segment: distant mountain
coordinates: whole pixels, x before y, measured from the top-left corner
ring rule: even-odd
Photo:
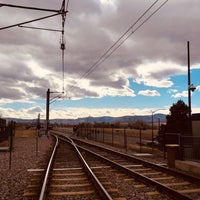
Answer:
[[[91,117],[91,116],[83,118],[71,119],[55,119],[49,120],[52,122],[50,123],[66,124],[70,124],[89,123],[104,123],[102,122],[109,123],[117,123],[115,122],[126,123],[133,122],[139,120],[141,120],[147,123],[152,123],[152,115],[146,115],[142,116],[131,116],[113,117],[108,116],[96,117]],[[27,119],[9,118],[4,118],[8,121],[15,121],[18,123],[36,123],[36,119]],[[158,122],[158,118],[162,124],[166,122],[166,115],[162,114],[155,114],[154,113],[153,118],[154,123]],[[44,121],[45,120],[41,120],[42,124]]]

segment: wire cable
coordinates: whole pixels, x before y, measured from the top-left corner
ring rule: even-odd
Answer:
[[[65,36],[64,38],[65,32],[65,28],[66,14],[68,11],[69,4],[69,0],[67,0],[67,4],[65,0],[63,0],[63,2],[61,8],[62,23],[61,38],[60,44],[60,48],[62,52],[61,56],[62,64],[62,93],[58,95],[52,99],[51,100],[50,104],[54,103],[55,102],[61,98],[62,98],[63,95],[65,90],[65,55],[64,57],[65,53],[65,48],[66,50],[65,43]]]
[[[104,54],[101,55],[99,59],[97,59],[97,61],[82,75],[79,79],[85,78],[85,74],[86,76],[90,71],[94,71],[92,70],[107,54],[113,49],[111,48],[115,47],[120,40],[133,28],[145,15],[158,1],[159,0],[157,0],[147,9],[146,10],[135,22],[135,23],[131,25],[119,39],[117,39],[117,40],[111,47],[106,50]]]
[[[139,25],[131,32],[130,31],[135,25],[139,23],[144,16],[158,3],[158,0],[157,0],[152,3],[154,4],[151,4],[135,22],[127,29],[124,33],[110,48],[106,50],[104,54],[102,54],[98,60],[90,67],[88,69],[85,73],[81,75],[77,82],[79,85],[81,80],[86,78],[87,77],[101,64],[117,50],[126,40],[140,28],[156,13],[166,4],[168,0],[167,0],[163,3],[153,12]],[[76,86],[72,86],[68,89],[71,91]]]
[[[114,53],[128,38],[133,34],[142,26],[158,11],[163,5],[164,7],[165,2],[166,4],[168,0],[167,0],[161,5],[150,15],[136,28],[130,33],[121,41],[119,42],[121,43],[117,44],[113,50],[112,48],[112,51],[103,58],[95,67],[91,69],[89,73],[84,76],[84,78],[88,77],[90,74],[91,73],[102,63]]]
[[[64,54],[65,54],[64,52],[66,48],[65,45],[65,37],[64,39],[65,31],[65,26],[66,16],[66,12],[68,9],[69,4],[69,0],[67,0],[67,4],[65,0],[63,0],[62,7],[61,5],[62,19],[62,28],[61,43],[61,47],[60,47],[62,51],[62,76],[63,82],[62,91],[64,94],[65,88],[65,59]]]
[[[33,7],[23,6],[10,4],[0,3],[0,7],[4,7],[3,6],[15,8],[27,9],[41,11],[53,12],[57,12],[57,13],[61,11],[59,10],[47,9],[43,8],[39,8]]]
[[[0,27],[0,30],[2,30],[15,27],[20,26],[25,24],[30,23],[41,20],[56,16],[60,15],[60,13],[55,13],[57,14],[54,14],[46,16],[31,20],[19,23],[4,27]]]

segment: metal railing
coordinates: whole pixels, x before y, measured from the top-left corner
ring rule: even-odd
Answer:
[[[197,162],[200,162],[200,136],[184,135],[182,135],[178,133],[165,133],[164,136],[163,141],[164,139],[164,144],[162,145],[166,146],[166,144],[178,144],[179,146],[179,158],[182,160],[189,160]],[[163,150],[166,151],[166,149]]]
[[[183,160],[189,160],[193,161],[200,162],[200,136],[181,136],[180,139],[180,144],[182,155]]]

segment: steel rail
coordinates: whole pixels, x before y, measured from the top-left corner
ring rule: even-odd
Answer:
[[[77,154],[86,172],[95,186],[95,187],[98,191],[100,195],[103,198],[101,199],[108,200],[112,200],[112,198],[98,179],[89,166],[86,161],[77,147],[77,146],[72,139],[66,136],[61,135],[57,135],[58,138],[66,142],[66,140],[73,146],[76,151]]]
[[[56,139],[56,143],[53,150],[50,158],[49,161],[46,171],[42,187],[39,198],[39,200],[44,200],[46,195],[46,190],[48,182],[48,180],[49,176],[53,161],[53,159],[55,155],[56,150],[58,145],[58,137],[54,135],[53,135]]]
[[[109,163],[113,166],[118,168],[120,170],[138,180],[144,183],[145,184],[154,185],[159,191],[163,192],[168,195],[170,194],[170,196],[174,199],[189,200],[193,200],[185,195],[178,192],[177,191],[166,186],[165,185],[158,182],[139,173],[135,172],[131,170],[126,167],[123,166],[118,163],[111,160],[92,151],[78,145],[77,144],[77,148],[80,149],[81,149],[103,160],[108,162]]]
[[[128,155],[125,153],[124,153],[117,151],[112,150],[106,147],[102,147],[102,146],[96,144],[92,144],[85,141],[80,140],[75,138],[71,138],[75,141],[81,142],[94,147],[98,147],[100,149],[105,150],[111,153],[114,153],[125,158],[129,158],[127,159],[138,162],[144,165],[144,166],[153,168],[157,170],[160,170],[164,172],[169,173],[172,175],[177,176],[177,175],[187,179],[193,182],[199,183],[200,182],[200,178],[189,175],[166,167],[155,164],[141,159],[130,155]]]

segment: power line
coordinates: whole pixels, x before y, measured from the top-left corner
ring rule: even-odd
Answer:
[[[65,84],[65,67],[64,69],[65,59],[64,55],[65,47],[65,41],[64,37],[65,31],[64,33],[65,29],[66,14],[66,10],[68,9],[69,4],[69,0],[67,1],[67,5],[65,1],[66,0],[63,0],[62,7],[61,5],[62,17],[62,28],[61,43],[60,48],[62,51],[62,73],[63,85],[62,92],[64,92]]]
[[[62,26],[61,35],[60,48],[62,51],[62,78],[63,80],[62,93],[58,95],[52,99],[51,98],[50,104],[52,104],[62,97],[64,93],[65,87],[65,61],[64,52],[66,47],[65,46],[65,37],[64,39],[65,31],[65,27],[66,15],[66,11],[68,11],[69,4],[69,0],[67,0],[67,4],[65,0],[63,0],[62,7],[61,5],[61,10],[63,14],[62,15]]]
[[[84,78],[86,74],[90,72],[91,69],[93,72],[92,68],[99,63],[100,60],[104,58],[104,55],[105,57],[117,43],[131,30],[142,18],[158,1],[159,0],[156,0],[141,16],[137,19],[135,23],[128,28],[126,32],[125,30],[125,33],[121,36],[120,37],[111,47],[106,50],[104,54],[102,54],[98,60],[80,77],[80,79]]]
[[[51,12],[55,12],[59,13],[61,11],[59,10],[50,9],[42,8],[33,7],[23,6],[10,4],[0,3],[0,7],[4,7],[2,6],[16,8],[26,9],[33,10],[44,11]]]
[[[57,29],[43,28],[36,27],[32,26],[29,26],[19,25],[20,28],[26,28],[31,29],[42,30],[47,31],[58,32],[62,32],[62,30]]]
[[[1,27],[0,30],[3,30],[15,27],[20,26],[25,24],[30,23],[37,21],[38,21],[52,17],[60,15],[60,13],[55,13],[57,14],[53,14],[42,17],[27,21],[15,24],[4,27]]]
[[[168,0],[167,0],[160,6],[150,15],[137,27],[130,33],[124,38],[123,39],[119,44],[117,44],[113,50],[112,48],[112,51],[103,58],[96,66],[92,69],[91,70],[88,74],[85,74],[87,75],[83,77],[85,78],[89,76],[89,74],[90,74],[102,63],[114,53],[127,39],[133,34],[142,26],[158,11],[163,5],[164,7],[165,2],[166,4]]]
[[[169,1],[167,0],[166,0],[145,19],[144,19],[142,23],[136,27],[133,31],[130,32],[131,28],[132,30],[134,26],[139,23],[144,16],[157,4],[158,0],[156,0],[155,2],[148,7],[138,19],[127,29],[124,33],[110,48],[105,51],[105,53],[101,55],[99,59],[90,67],[89,67],[87,71],[81,75],[77,82],[79,84],[81,80],[86,78],[87,77],[101,64],[115,52],[126,40],[140,28],[155,14]],[[71,86],[69,90],[70,90],[76,87],[75,86]]]
[[[62,95],[64,92],[64,88],[65,82],[64,84],[65,75],[64,77],[65,72],[64,67],[64,59],[65,41],[64,36],[65,32],[65,28],[66,14],[68,12],[69,0],[64,0],[62,2],[61,9],[59,10],[48,9],[44,8],[40,8],[24,6],[9,4],[0,3],[0,7],[6,6],[7,7],[18,8],[23,9],[27,9],[41,11],[56,12],[56,14],[54,14],[27,21],[11,25],[5,27],[1,27],[0,30],[8,29],[10,28],[17,27],[17,26],[21,28],[28,28],[32,29],[48,31],[61,32],[62,36],[61,34],[60,48],[62,51],[62,78],[63,82],[62,91]],[[31,23],[37,21],[52,17],[57,16],[57,15],[61,15],[62,17],[62,30],[52,29],[48,28],[44,28],[31,26],[25,26],[25,24]],[[65,2],[67,1],[67,3]],[[60,98],[59,96],[58,98]]]

